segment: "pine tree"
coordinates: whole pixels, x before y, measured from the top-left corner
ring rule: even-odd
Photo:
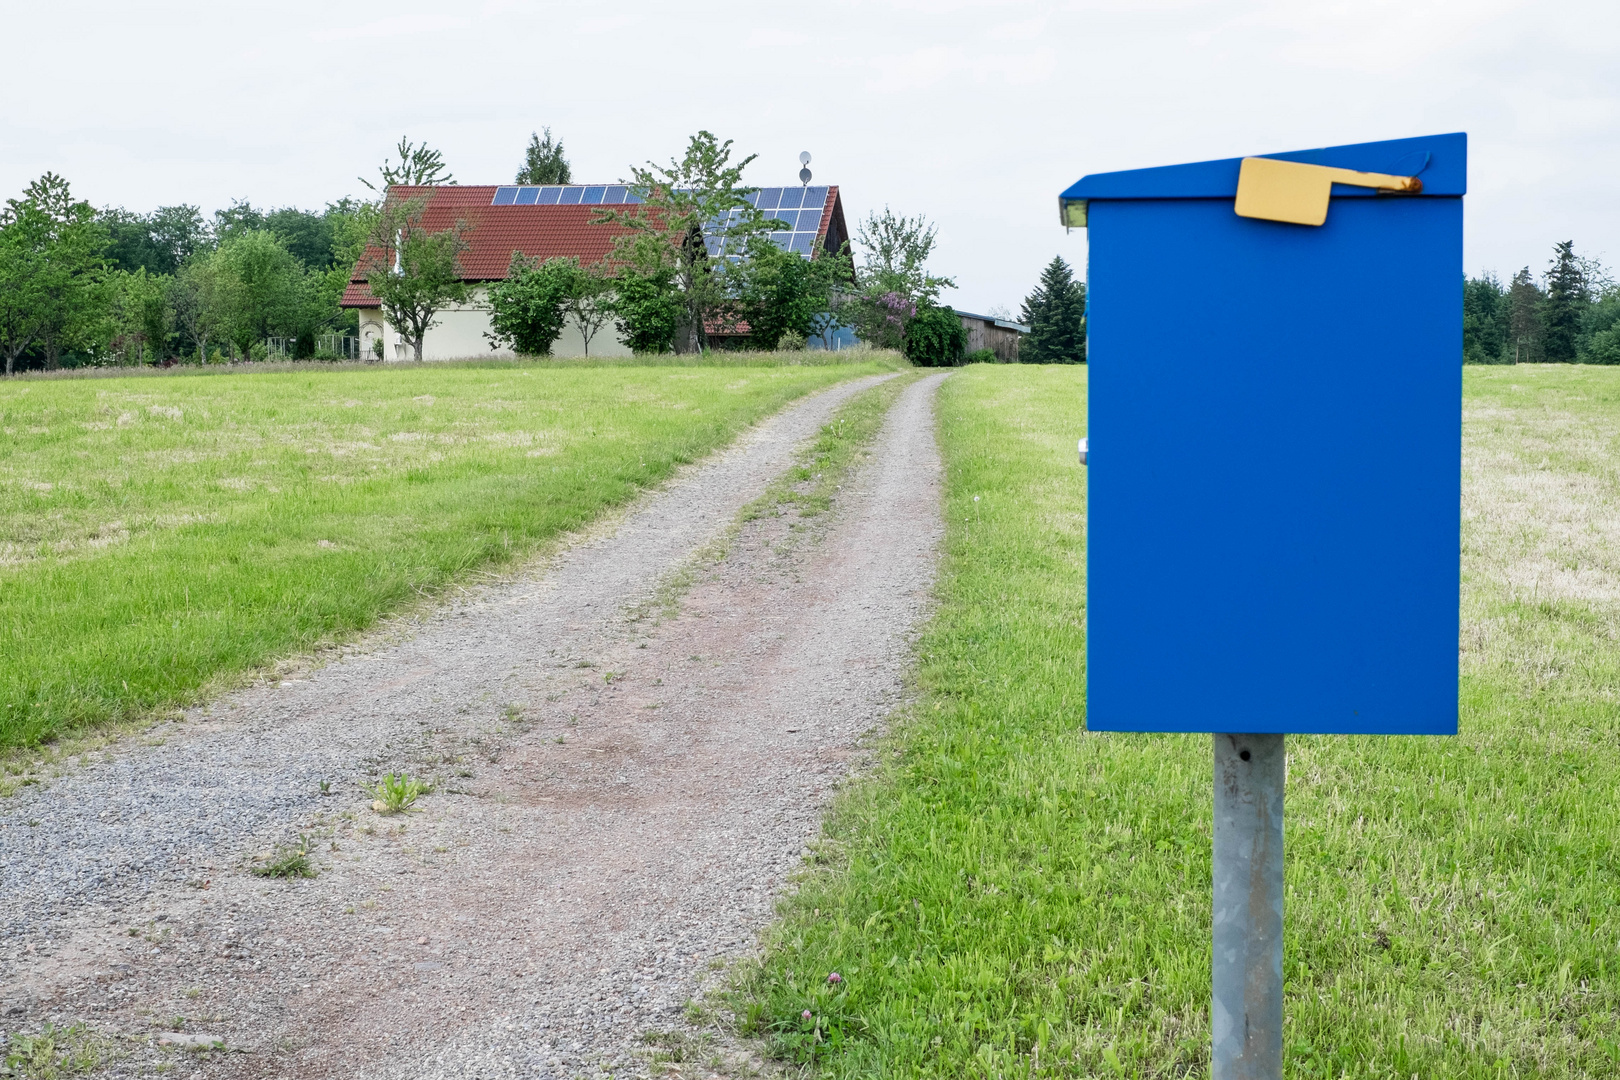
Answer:
[[[1020,348],[1020,361],[1028,363],[1082,363],[1086,361],[1085,284],[1074,281],[1071,267],[1060,257],[1055,257],[1042,273],[1040,283],[1024,301],[1021,318],[1031,329]]]
[[[1573,254],[1573,241],[1555,243],[1555,253],[1546,277],[1547,289],[1541,313],[1542,348],[1545,359],[1552,362],[1575,362],[1582,314],[1590,302],[1589,292],[1580,260]]]
[[[1508,322],[1509,336],[1503,352],[1515,362],[1539,362],[1542,358],[1542,320],[1543,294],[1533,281],[1528,267],[1524,267],[1513,278],[1508,289]]]
[[[563,185],[571,183],[571,168],[563,154],[563,145],[561,141],[553,141],[549,127],[544,129],[544,137],[534,133],[526,150],[524,163],[517,175],[515,183],[528,185],[549,184]]]

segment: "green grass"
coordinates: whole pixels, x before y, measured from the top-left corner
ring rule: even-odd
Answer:
[[[736,998],[745,1029],[767,1036],[777,1054],[831,1076],[1207,1077],[1212,772],[1209,737],[1084,734],[1084,476],[1072,453],[1085,422],[1085,369],[987,365],[958,372],[941,389],[940,424],[947,465],[948,545],[937,616],[919,643],[920,696],[881,746],[881,764],[840,798],[812,866]],[[1517,367],[1466,372],[1462,733],[1458,738],[1289,738],[1285,1056],[1289,1077],[1592,1077],[1620,1075],[1620,861],[1613,852],[1620,816],[1620,370]]]
[[[329,369],[305,365],[275,372],[10,380],[0,389],[0,747],[36,744],[87,725],[136,717],[192,701],[267,663],[355,633],[454,582],[523,557],[733,439],[739,431],[801,395],[847,378],[895,368],[883,355],[866,354],[853,364],[786,364],[754,355],[698,365],[499,363]]]

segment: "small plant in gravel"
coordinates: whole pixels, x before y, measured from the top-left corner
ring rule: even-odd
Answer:
[[[263,857],[261,863],[253,868],[253,873],[258,876],[276,878],[313,878],[318,874],[310,859],[312,844],[307,836],[301,836],[295,844],[279,844],[267,855]]]
[[[375,786],[365,786],[365,790],[374,796],[373,809],[381,814],[395,814],[409,811],[417,799],[432,790],[431,785],[402,773],[384,775]]]
[[[107,1048],[104,1040],[80,1023],[63,1028],[48,1024],[36,1035],[13,1033],[9,1039],[4,1063],[8,1076],[30,1080],[48,1080],[85,1074],[97,1068],[104,1060]]]

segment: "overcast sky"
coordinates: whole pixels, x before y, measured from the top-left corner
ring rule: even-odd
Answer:
[[[1555,240],[1620,265],[1620,3],[1482,0],[1004,2],[608,3],[317,3],[10,3],[3,25],[12,44],[0,69],[0,196],[11,196],[46,169],[66,175],[82,198],[142,211],[184,201],[211,211],[235,201],[315,208],[360,188],[403,133],[440,148],[461,183],[510,182],[530,132],[547,125],[563,140],[577,180],[619,180],[632,162],[678,155],[690,133],[704,127],[759,157],[746,176],[755,185],[795,183],[800,150],[812,152],[815,183],[840,184],[850,224],[883,204],[939,223],[936,269],[960,283],[947,300],[969,310],[1016,306],[1054,254],[1084,267],[1085,237],[1057,225],[1056,194],[1084,173],[1465,129],[1471,137],[1466,262],[1469,272],[1543,269]]]

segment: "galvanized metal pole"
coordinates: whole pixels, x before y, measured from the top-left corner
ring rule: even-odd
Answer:
[[[1280,1080],[1282,1073],[1283,973],[1283,844],[1284,736],[1280,734],[1216,734],[1214,741],[1212,1080]]]

